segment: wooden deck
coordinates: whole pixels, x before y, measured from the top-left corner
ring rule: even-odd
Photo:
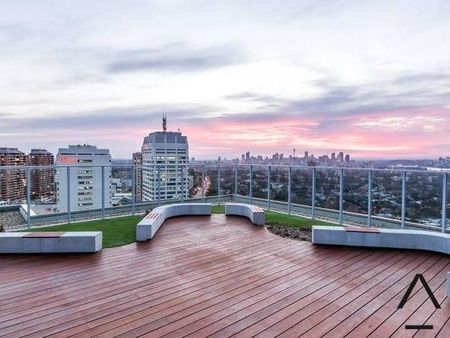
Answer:
[[[450,302],[446,300],[445,277],[450,268],[450,257],[434,253],[388,250],[373,250],[353,248],[316,247],[309,243],[280,238],[270,233],[262,227],[253,226],[245,218],[215,216],[176,218],[166,222],[152,241],[104,250],[98,255],[0,256],[0,336],[9,337],[46,336],[109,337],[114,336],[223,337],[229,336],[292,337],[339,337],[347,335],[351,337],[424,336],[450,337]],[[403,309],[396,309],[409,284],[417,272],[424,275],[442,308],[436,310],[419,283]],[[433,324],[433,330],[405,330],[405,324]]]

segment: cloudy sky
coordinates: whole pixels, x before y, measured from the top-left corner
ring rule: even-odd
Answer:
[[[18,147],[27,152],[32,147],[45,147],[52,151],[71,143],[89,143],[110,149],[114,157],[128,158],[139,149],[146,134],[160,129],[162,112],[168,115],[169,129],[180,130],[188,136],[191,156],[198,158],[236,157],[246,150],[267,155],[277,151],[289,154],[294,146],[298,153],[308,150],[316,155],[341,150],[361,158],[404,158],[450,156],[450,0],[397,1],[312,1],[248,0],[242,1],[112,0],[66,1],[0,0],[0,146]]]

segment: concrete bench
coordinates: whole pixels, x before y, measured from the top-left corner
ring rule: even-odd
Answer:
[[[14,254],[33,253],[94,253],[102,250],[102,232],[97,231],[95,232],[81,231],[83,232],[12,232],[0,233],[0,253]]]
[[[450,254],[450,235],[442,233],[429,231],[419,230],[388,229],[356,227],[324,226],[312,226],[312,243],[317,244],[336,245],[365,247],[386,248],[407,249],[432,251],[446,254]]]
[[[234,215],[243,216],[249,218],[252,223],[258,225],[265,225],[265,217],[263,209],[257,206],[247,204],[235,203],[225,203],[225,215]]]
[[[153,238],[160,227],[167,218],[186,215],[211,215],[211,203],[178,203],[176,204],[171,204],[160,206],[154,209],[137,224],[136,229],[136,241],[145,241]]]

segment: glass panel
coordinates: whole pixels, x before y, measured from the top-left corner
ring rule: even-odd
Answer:
[[[56,169],[49,166],[42,169],[34,168],[30,170],[31,208],[30,207],[31,215],[31,221],[32,225],[42,225],[54,223],[58,221],[66,222],[66,217],[64,216],[56,218],[51,216],[59,213],[57,201],[57,194],[55,181]]]
[[[328,219],[336,222],[339,218],[339,170],[333,169],[316,169],[316,214],[318,218]]]
[[[317,169],[316,174],[316,206],[324,208],[338,210],[339,208],[339,171],[335,169]]]
[[[57,173],[57,182],[59,190],[59,197],[57,201],[60,211],[65,213],[70,209],[72,221],[79,220],[83,220],[93,218],[102,218],[102,167],[75,166],[69,168],[70,172],[69,182],[67,179],[67,172],[66,168],[58,168]],[[104,203],[105,207],[111,207],[110,190],[107,189],[111,186],[111,168],[105,168],[104,175],[104,182],[105,186],[104,195]],[[70,203],[68,203],[68,193],[70,197]]]
[[[308,206],[311,206],[312,202],[312,169],[300,168],[292,168],[292,182],[291,180],[292,185],[291,198],[292,203]]]
[[[25,169],[4,169],[0,168],[0,224],[5,230],[19,228],[26,226],[26,174]]]
[[[221,185],[221,193],[222,197],[227,197],[229,201],[230,199],[231,201],[231,197],[234,193],[235,189],[235,176],[234,167],[230,166],[220,167]]]
[[[406,217],[408,222],[431,225],[440,228],[441,224],[442,196],[442,185],[443,179],[442,174],[432,173],[418,173],[412,172],[408,174],[407,189],[407,200]]]
[[[277,201],[288,202],[288,168],[279,167],[271,168],[271,199]]]
[[[344,214],[342,219],[346,223],[352,223],[366,225],[368,220],[367,218],[368,208],[368,179],[369,171],[355,170],[344,170],[343,205]]]
[[[217,167],[209,167],[205,168],[205,196],[207,197],[218,196],[218,180],[217,182],[218,176],[218,172]]]
[[[189,166],[188,170],[189,184],[189,198],[192,199],[201,199],[202,197],[202,170],[201,166]]]
[[[401,216],[402,174],[397,172],[383,171],[373,171],[372,198],[372,223],[377,226],[398,228],[401,223]]]
[[[253,204],[258,205],[262,207],[267,207],[267,191],[268,191],[267,187],[268,183],[267,178],[267,166],[259,166],[255,165],[253,168]]]
[[[271,208],[286,211],[288,210],[288,179],[289,171],[287,167],[271,167]]]
[[[311,215],[312,195],[312,169],[304,168],[292,168],[292,174],[291,181],[292,185],[291,192],[291,208],[292,212],[298,213],[309,216]]]
[[[105,215],[108,216],[131,213],[132,193],[133,167],[128,166],[113,166],[112,169],[105,167]],[[112,177],[108,180],[107,176],[110,171]],[[138,198],[143,198],[140,194]]]
[[[143,191],[142,193],[143,185],[143,174],[142,165],[136,165],[131,169],[134,170],[134,202],[137,203],[141,203],[143,200]]]
[[[238,196],[236,196],[237,201],[239,201],[248,202],[249,192],[249,186],[250,178],[249,180],[250,167],[248,166],[239,166],[237,169],[238,183],[237,192]]]

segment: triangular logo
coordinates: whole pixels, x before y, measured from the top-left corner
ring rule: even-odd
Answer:
[[[430,287],[426,281],[422,274],[416,274],[409,286],[398,307],[400,310],[406,303],[410,295],[418,281],[420,280],[428,295],[436,309],[437,309],[441,308]]]

